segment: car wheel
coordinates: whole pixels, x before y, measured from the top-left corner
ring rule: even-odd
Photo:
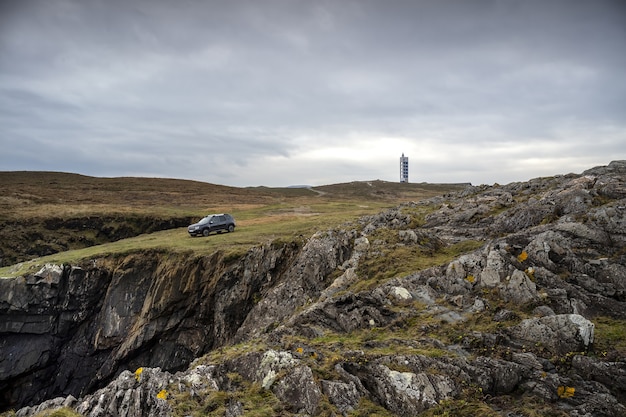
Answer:
[[[210,230],[208,229],[204,229],[202,233],[205,237],[209,236],[210,232]]]
[[[228,227],[228,232],[233,232],[234,230],[234,225],[230,224]]]

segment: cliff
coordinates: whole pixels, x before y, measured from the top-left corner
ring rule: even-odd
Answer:
[[[251,410],[265,415],[442,415],[527,415],[626,416],[626,220],[626,161],[619,161],[583,172],[510,184],[476,187],[395,208],[298,241],[269,243],[253,248],[244,257],[226,258],[219,252],[202,256],[151,251],[87,260],[79,265],[48,265],[34,275],[0,280],[0,375],[1,409],[21,408],[16,415],[29,416],[64,405],[85,416],[214,415],[243,416]]]

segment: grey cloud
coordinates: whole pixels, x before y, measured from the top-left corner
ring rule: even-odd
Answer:
[[[621,2],[483,0],[457,1],[251,1],[223,2],[186,0],[174,3],[163,1],[25,1],[3,1],[0,25],[0,145],[12,152],[0,154],[0,170],[14,167],[70,170],[86,169],[85,174],[173,176],[213,181],[228,180],[230,185],[253,185],[257,179],[272,185],[313,182],[314,178],[338,182],[355,179],[396,179],[396,157],[388,156],[390,168],[377,162],[380,155],[372,155],[359,162],[336,160],[303,161],[303,154],[312,149],[330,149],[338,143],[362,149],[362,138],[397,138],[413,148],[392,151],[419,152],[425,178],[427,167],[433,178],[463,181],[463,177],[479,177],[482,182],[506,181],[521,174],[516,161],[543,158],[547,170],[554,167],[556,145],[568,144],[565,150],[573,158],[561,158],[564,171],[583,160],[607,163],[625,153],[626,55],[626,12]],[[58,158],[76,148],[75,155],[90,161],[57,163],[29,155],[33,144]],[[467,154],[479,159],[461,169],[454,159]],[[490,158],[477,158],[477,148],[489,149]],[[593,138],[603,146],[590,152],[588,142]],[[520,143],[536,146],[532,157]],[[292,177],[284,171],[299,166]]]

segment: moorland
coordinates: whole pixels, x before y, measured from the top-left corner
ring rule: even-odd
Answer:
[[[174,251],[189,251],[209,253],[217,249],[232,253],[242,253],[257,244],[276,239],[288,240],[296,236],[309,236],[315,231],[333,227],[367,214],[372,214],[407,201],[415,201],[464,188],[465,184],[396,183],[376,180],[309,187],[234,187],[180,179],[119,177],[115,178],[99,178],[70,173],[52,172],[15,171],[0,173],[0,268],[0,276],[14,275],[34,269],[46,262],[64,263],[104,254],[123,253],[141,249],[159,248]],[[207,239],[190,239],[185,228],[208,213],[231,213],[237,220],[237,232],[228,236],[213,236]]]

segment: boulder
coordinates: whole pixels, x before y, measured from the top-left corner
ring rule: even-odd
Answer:
[[[504,281],[498,285],[503,300],[512,302],[521,305],[536,301],[539,299],[537,292],[535,283],[523,272],[515,269],[510,277],[506,277]]]
[[[344,415],[349,413],[357,407],[360,400],[361,396],[356,386],[353,381],[346,382],[321,380],[321,385],[323,394],[326,395],[331,403],[336,406],[339,411]]]
[[[401,416],[414,416],[437,404],[442,400],[449,398],[455,393],[457,389],[453,379],[448,376],[423,372],[416,373],[395,371],[383,365],[371,365],[360,371],[362,384],[367,387],[377,401],[396,415]]]
[[[288,374],[272,387],[272,391],[281,401],[287,405],[288,409],[294,413],[299,414],[316,415],[321,397],[322,393],[313,376],[311,369],[307,366],[300,365],[290,370]]]
[[[163,372],[158,368],[138,368],[134,373],[127,370],[121,373],[109,386],[81,399],[74,406],[77,412],[87,417],[121,416],[128,417],[158,417],[171,415],[171,409],[167,400],[168,393],[166,389],[170,378],[169,374]]]
[[[519,346],[531,349],[535,347],[540,347],[547,350],[553,354],[558,356],[565,355],[571,352],[582,352],[587,350],[593,342],[594,338],[594,324],[582,316],[577,314],[559,314],[561,315],[546,316],[538,318],[533,318],[524,320],[519,324],[507,330],[513,344]]]

